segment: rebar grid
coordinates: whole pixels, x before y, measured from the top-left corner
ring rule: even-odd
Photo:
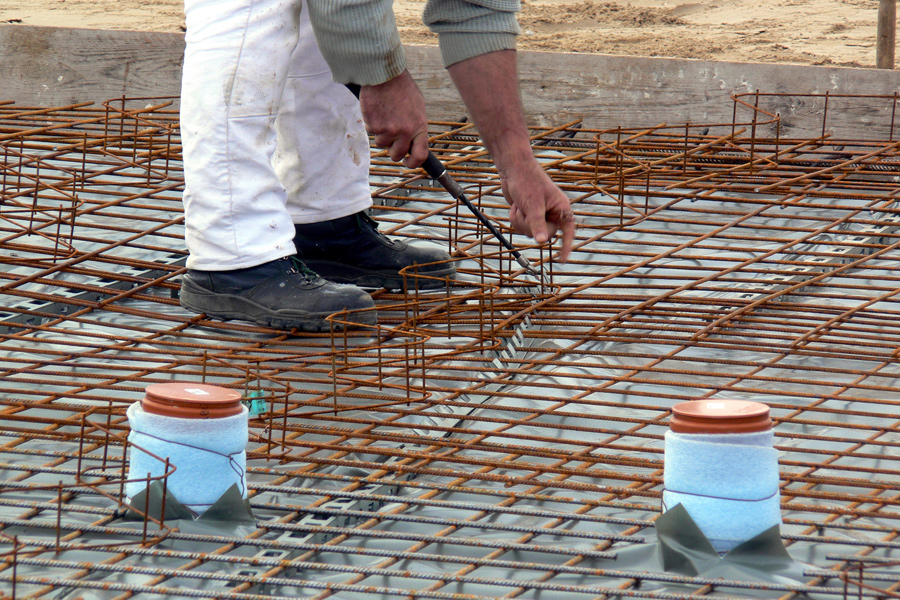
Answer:
[[[478,137],[463,123],[433,123],[433,147],[468,194],[544,274],[537,282],[476,221],[419,172],[403,170],[373,149],[372,184],[381,230],[412,240],[434,240],[450,250],[460,275],[436,291],[422,292],[412,268],[403,294],[375,291],[379,326],[347,331],[336,314],[332,332],[314,335],[211,320],[182,311],[176,299],[185,258],[177,114],[166,99],[120,99],[96,106],[37,108],[0,104],[0,155],[3,161],[0,218],[2,485],[0,489],[0,591],[11,597],[414,598],[795,597],[875,597],[898,593],[898,579],[882,568],[863,580],[860,564],[894,561],[899,544],[898,278],[900,142],[894,140],[895,97],[827,97],[820,138],[782,139],[776,110],[811,97],[757,94],[736,99],[733,123],[588,130],[578,122],[534,131],[534,151],[574,203],[579,229],[571,261],[564,265],[511,231],[496,172]],[[709,397],[760,399],[772,407],[780,456],[784,541],[795,558],[812,566],[805,584],[714,580],[629,569],[628,552],[652,542],[662,485],[662,438],[672,404]],[[153,382],[205,381],[266,398],[265,412],[252,418],[247,471],[257,526],[207,529],[127,517],[121,498],[127,463],[125,410]],[[856,140],[831,140],[826,123],[840,117],[839,103],[862,103],[873,115],[873,128]]]

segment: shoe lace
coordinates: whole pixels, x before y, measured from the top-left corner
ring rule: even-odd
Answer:
[[[291,266],[291,271],[298,274],[302,275],[307,282],[310,282],[318,277],[317,273],[308,268],[297,256],[290,256]]]
[[[376,221],[365,212],[361,211],[355,215],[358,230],[361,231],[368,229],[372,235],[383,240],[392,245],[393,245],[393,241],[379,231],[378,232],[379,223]]]

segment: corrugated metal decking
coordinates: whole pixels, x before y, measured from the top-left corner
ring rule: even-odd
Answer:
[[[434,183],[375,156],[371,170],[382,231],[443,244],[459,262],[460,277],[437,292],[419,292],[410,272],[408,295],[374,292],[381,320],[377,328],[309,335],[208,320],[180,309],[176,297],[184,258],[178,118],[163,99],[115,100],[102,107],[37,108],[0,104],[0,156],[3,164],[0,220],[0,590],[17,598],[452,598],[589,599],[619,597],[896,597],[900,480],[900,349],[899,151],[894,129],[896,97],[835,98],[816,139],[785,139],[765,112],[767,95],[737,101],[735,123],[592,131],[571,124],[535,132],[536,151],[573,200],[580,228],[570,264],[552,264],[546,251],[528,247],[524,253],[544,270],[544,283],[533,281],[464,209],[458,209]],[[621,557],[653,539],[662,486],[662,438],[672,404],[708,397],[756,399],[771,405],[780,453],[785,543],[796,560],[811,564],[806,584],[725,581],[642,571]],[[258,525],[208,529],[125,519],[120,505],[127,406],[152,382],[194,380],[253,391],[267,398],[268,411],[252,419],[248,456],[250,495]],[[463,124],[434,123],[435,149],[467,192],[498,225],[508,226],[496,174],[479,141]],[[874,125],[857,140],[831,140],[826,121],[840,118],[841,103],[872,111]]]

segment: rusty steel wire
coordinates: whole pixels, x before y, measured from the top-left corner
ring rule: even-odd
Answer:
[[[0,474],[0,595],[17,598],[469,598],[557,599],[731,597],[897,598],[896,556],[900,546],[900,262],[900,139],[895,139],[896,97],[826,96],[821,136],[805,140],[781,137],[781,113],[809,96],[752,94],[736,98],[733,122],[593,130],[576,122],[532,131],[536,155],[572,201],[579,229],[568,264],[511,230],[497,172],[472,128],[462,123],[432,123],[432,147],[467,193],[543,274],[535,280],[482,226],[422,172],[405,170],[373,148],[373,213],[382,231],[412,241],[431,240],[448,249],[460,275],[424,292],[416,268],[408,269],[404,294],[375,290],[378,326],[344,329],[345,314],[333,315],[331,332],[311,334],[208,319],[179,308],[177,297],[185,261],[180,140],[172,99],[144,98],[46,108],[0,103]],[[713,579],[633,569],[618,556],[626,549],[651,543],[661,507],[663,435],[674,403],[713,397],[755,399],[771,406],[780,460],[784,544],[809,570],[803,584]],[[266,408],[251,418],[247,481],[257,525],[218,529],[181,527],[127,510],[121,494],[127,472],[127,409],[150,384],[174,380],[204,381],[266,399]],[[855,139],[833,139],[827,126],[856,103],[872,113],[872,128]]]

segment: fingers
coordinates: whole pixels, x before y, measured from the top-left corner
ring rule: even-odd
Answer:
[[[429,150],[428,145],[429,137],[427,131],[420,131],[413,139],[408,151],[408,156],[401,161],[408,168],[416,168],[422,165],[425,161],[428,155]],[[392,157],[392,160],[397,160]]]
[[[515,231],[522,233],[526,235],[531,235],[525,229],[525,225],[521,217],[521,212],[516,204],[511,204],[510,206],[509,215],[510,223]]]
[[[547,243],[553,235],[558,232],[562,232],[562,245],[559,256],[559,262],[566,263],[571,252],[575,236],[575,223],[570,212],[565,212],[558,219],[544,220],[548,218],[546,214],[538,214],[535,218],[528,221],[528,227],[531,232],[531,237],[539,244]]]
[[[360,96],[361,109],[368,130],[374,137],[374,142],[377,147],[386,149],[391,159],[396,162],[401,162],[411,168],[421,166],[428,154],[428,128],[425,112],[424,99],[409,73],[405,71],[402,74],[384,83],[372,86],[362,86]]]
[[[544,212],[540,210],[536,210],[526,216],[527,226],[531,236],[537,243],[541,244],[545,243],[549,240],[550,236],[548,232],[548,226],[549,222],[546,220],[546,216]]]
[[[388,148],[388,153],[391,159],[395,162],[400,162],[407,154],[411,144],[407,138],[399,138],[379,147]]]
[[[562,230],[562,247],[560,251],[559,258],[560,262],[565,263],[568,259],[571,252],[575,236],[575,222],[573,213],[570,211],[562,214],[559,221],[555,224]]]
[[[576,229],[574,216],[567,202],[565,206],[561,209],[552,208],[546,211],[544,204],[535,205],[534,214],[529,217],[518,204],[511,204],[509,215],[510,223],[515,230],[534,239],[538,243],[545,243],[558,232],[562,232],[562,245],[559,256],[559,261],[563,263],[567,262],[573,246]]]
[[[389,157],[396,162],[402,162],[407,168],[415,168],[424,163],[428,153],[428,143],[429,139],[427,131],[419,130],[411,137],[400,132],[386,132],[378,134],[374,138],[375,145],[380,148],[387,149]]]
[[[573,247],[576,229],[573,210],[567,197],[537,164],[531,173],[526,169],[517,170],[503,180],[503,193],[510,205],[509,220],[515,230],[534,239],[539,244],[547,243],[560,231],[562,244],[558,258],[562,263],[567,261]]]

